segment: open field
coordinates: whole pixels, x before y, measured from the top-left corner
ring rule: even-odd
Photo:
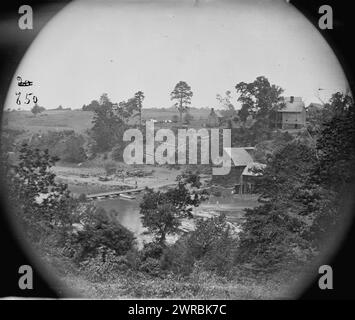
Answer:
[[[79,133],[83,133],[92,126],[93,113],[84,111],[46,111],[40,114],[35,117],[30,111],[17,111],[4,114],[4,121],[7,122],[6,128],[24,130],[31,132],[61,131],[64,130],[74,130]]]
[[[92,127],[93,112],[89,111],[73,110],[48,110],[35,117],[30,111],[17,111],[4,113],[4,122],[8,128],[13,129],[25,130],[31,132],[61,131],[64,130],[73,130],[79,133],[83,133]],[[172,119],[173,115],[178,115],[178,112],[172,109],[143,109],[142,118],[144,120],[154,119],[160,121]],[[190,110],[190,114],[194,117],[194,121],[192,122],[192,126],[202,126],[210,111],[205,109],[193,109]]]

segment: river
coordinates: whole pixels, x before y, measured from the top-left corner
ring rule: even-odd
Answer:
[[[151,236],[142,234],[146,229],[142,226],[139,204],[141,200],[141,196],[139,196],[133,200],[120,198],[97,200],[95,204],[103,208],[108,212],[113,209],[117,212],[117,218],[118,222],[128,229],[133,232],[137,240],[138,247],[142,248],[143,242],[151,242]],[[249,197],[236,197],[225,199],[211,196],[209,200],[201,204],[199,208],[196,208],[195,213],[199,212],[201,216],[202,212],[206,214],[205,216],[210,216],[210,213],[221,211],[225,212],[227,215],[227,219],[232,222],[237,222],[243,215],[243,209],[247,207],[254,207],[257,203],[255,199],[249,199]],[[191,220],[187,221],[183,221],[183,226],[187,229],[191,229]],[[174,241],[175,237],[168,237],[170,241]]]

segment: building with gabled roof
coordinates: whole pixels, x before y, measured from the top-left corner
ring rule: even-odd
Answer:
[[[253,192],[255,181],[261,176],[261,172],[265,167],[265,165],[257,162],[255,162],[254,155],[255,147],[241,147],[239,148],[225,148],[226,153],[230,156],[231,160],[231,166],[230,173],[226,175],[212,175],[212,184],[215,184],[227,187],[233,187],[237,193],[249,193]]]
[[[305,105],[301,97],[290,96],[284,99],[285,107],[277,111],[276,120],[276,127],[282,129],[299,129],[305,127],[306,123],[306,112]]]

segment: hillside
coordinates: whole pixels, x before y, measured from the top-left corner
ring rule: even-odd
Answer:
[[[83,133],[92,127],[93,112],[89,111],[75,110],[48,110],[35,117],[30,111],[17,111],[4,113],[4,119],[7,128],[14,129],[25,130],[31,132],[62,131],[60,130],[73,130],[79,133]],[[149,109],[143,109],[142,116],[143,120],[155,119],[159,121],[166,120],[171,120],[173,115],[178,115],[178,112],[171,109],[155,109],[151,108]],[[209,113],[209,110],[192,108],[190,113],[194,118],[196,120],[206,119]]]

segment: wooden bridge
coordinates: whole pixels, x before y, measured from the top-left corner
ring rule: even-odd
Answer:
[[[113,191],[98,193],[94,194],[90,194],[85,197],[88,199],[95,199],[113,197],[120,196],[123,198],[130,199],[134,199],[135,197],[130,195],[132,194],[144,191],[147,187],[142,187],[140,188],[130,189]],[[171,183],[167,183],[153,186],[151,189],[157,189],[165,187],[172,186],[177,184],[177,182],[169,182]]]

